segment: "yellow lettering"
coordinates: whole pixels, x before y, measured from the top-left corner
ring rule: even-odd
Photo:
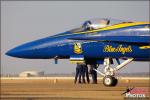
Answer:
[[[132,47],[131,46],[125,47],[124,47],[121,45],[120,45],[117,47],[112,47],[111,45],[108,45],[104,46],[103,52],[119,52],[123,54],[127,53],[132,52]]]

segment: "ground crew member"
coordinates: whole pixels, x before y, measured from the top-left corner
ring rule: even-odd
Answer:
[[[76,84],[77,80],[78,80],[78,83],[81,83],[81,70],[82,70],[82,67],[81,64],[77,64],[76,68],[75,81],[74,82]],[[79,79],[79,80],[78,80]]]
[[[92,79],[92,83],[95,84],[97,84],[97,72],[93,69],[97,69],[97,68],[96,64],[92,64],[94,65],[89,65],[88,70],[90,71],[88,71],[91,75]]]
[[[88,68],[86,64],[85,63],[84,68],[86,77],[87,83],[90,83],[89,75],[88,70]]]
[[[91,69],[91,74],[93,82],[91,83],[96,84],[97,84],[97,72],[93,69],[97,69],[97,68],[96,64],[92,65],[91,64],[92,71]]]
[[[81,73],[79,77],[79,79],[80,81],[82,77],[82,81],[80,82],[85,83],[86,83],[85,80],[85,64],[81,64]]]
[[[86,75],[87,84],[88,83],[90,82],[89,77],[88,68],[86,64],[77,64],[76,70],[75,81],[74,82],[75,84],[78,80],[79,85],[81,83],[86,83],[85,78]]]

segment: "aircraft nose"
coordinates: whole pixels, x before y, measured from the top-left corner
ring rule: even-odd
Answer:
[[[16,50],[12,49],[7,52],[5,54],[9,56],[15,56],[15,52],[14,51]]]
[[[55,46],[57,42],[55,40],[57,39],[53,38],[48,38],[50,37],[46,38],[45,38],[29,42],[19,46],[12,49],[7,52],[6,51],[6,55],[19,58],[23,58],[34,59],[52,58],[54,57],[56,52],[55,47]]]
[[[34,55],[32,54],[33,50],[32,48],[34,48],[28,44],[24,44],[26,45],[22,45],[12,49],[7,52],[6,51],[6,55],[14,57],[23,58],[30,58],[30,55]],[[31,50],[32,50],[32,51],[31,52]]]
[[[5,53],[6,55],[19,58],[23,58],[36,59],[44,59],[53,58],[59,54],[61,53],[59,51],[61,50],[60,47],[57,46],[60,45],[60,44],[65,42],[64,41],[65,38],[58,35],[53,36],[55,37],[48,37],[32,41],[24,44],[12,49]],[[71,34],[67,32],[64,32],[66,33],[62,33],[65,34]]]

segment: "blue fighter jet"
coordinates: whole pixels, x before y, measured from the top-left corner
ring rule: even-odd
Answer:
[[[150,22],[139,22],[125,21],[113,19],[101,18],[103,19],[94,19],[86,21],[85,21],[81,27],[77,28],[61,33],[51,36],[30,42],[17,47],[7,52],[6,55],[8,55],[14,57],[32,59],[54,59],[56,64],[58,59],[68,59],[73,63],[85,63],[89,65],[95,65],[104,64],[104,70],[103,72],[96,69],[92,69],[104,77],[103,80],[103,84],[106,86],[116,86],[118,82],[116,77],[115,74],[117,71],[124,67],[128,64],[133,61],[149,61],[150,59]],[[111,65],[115,59],[118,64],[116,67],[111,67]],[[121,60],[125,61],[121,63],[120,60]]]

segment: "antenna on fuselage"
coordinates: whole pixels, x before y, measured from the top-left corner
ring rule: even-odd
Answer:
[[[55,56],[54,59],[55,64],[58,64],[58,56]]]

